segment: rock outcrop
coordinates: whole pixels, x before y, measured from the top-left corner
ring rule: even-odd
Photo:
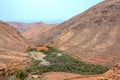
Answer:
[[[104,74],[103,73],[103,77],[98,80],[120,80],[120,63],[119,63],[115,65],[114,64],[113,68],[108,71]]]

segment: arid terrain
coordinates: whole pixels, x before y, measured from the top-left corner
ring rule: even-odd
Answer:
[[[25,52],[26,48],[27,50],[28,45],[25,40],[18,31],[17,31],[11,26],[6,23],[5,23],[1,21],[0,22],[0,72],[1,74],[1,70],[4,69],[5,69],[6,72],[10,73],[14,72],[15,71],[23,68],[28,65],[25,63],[30,60],[27,56],[29,55],[26,54],[21,52]],[[12,72],[8,72],[8,71],[12,71]],[[6,74],[7,77],[7,73]]]
[[[59,25],[51,30],[44,32],[39,38],[39,40],[37,40],[36,45],[51,45],[61,50],[66,52],[66,53],[71,55],[86,62],[97,64],[102,64],[111,66],[120,61],[120,48],[120,34],[119,36],[120,29],[119,24],[120,26],[120,1],[118,0],[106,0],[108,1],[104,1],[94,6],[81,14],[79,14],[76,16],[75,16],[69,20]]]
[[[41,22],[31,23],[25,23],[11,22],[6,22],[11,25],[19,31],[21,32],[21,36],[22,34],[24,38],[28,40],[26,41],[30,41],[29,42],[34,44],[39,38],[41,34],[57,26],[59,24],[46,24]]]
[[[32,23],[26,23],[14,22],[7,22],[7,23],[17,29],[18,31],[23,32],[31,27],[32,27]]]
[[[119,36],[120,28],[120,0],[105,0],[82,13],[77,15],[66,21],[60,24],[46,24],[41,22],[33,23],[8,22],[6,22],[0,21],[0,80],[120,80],[120,34]]]
[[[1,21],[0,22],[0,48],[10,49],[11,50],[23,52],[27,49],[28,45],[25,41],[25,40],[18,31],[17,31],[11,26]]]
[[[24,37],[25,38],[31,43],[33,43],[33,44],[38,40],[42,33],[46,32],[46,31],[50,30],[58,25],[59,24],[50,24],[40,23],[36,23],[34,24],[33,25],[33,26],[25,31],[23,32],[22,33],[22,34]]]

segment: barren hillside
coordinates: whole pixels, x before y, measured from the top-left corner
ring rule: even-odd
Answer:
[[[18,31],[23,32],[33,26],[31,25],[33,24],[28,23],[24,23],[16,22],[7,22],[7,23],[17,29]]]
[[[48,31],[41,34],[39,39],[36,43],[36,45],[51,45],[61,50],[66,52],[66,53],[71,55],[84,61],[97,64],[112,65],[120,61],[120,48],[120,34],[119,36],[120,28],[120,0],[107,0],[94,6],[81,14],[79,14],[76,16],[75,16],[69,20]]]
[[[23,53],[10,50],[6,49],[0,48],[0,69],[3,68],[7,68],[8,66],[12,67],[15,67],[14,64],[18,64],[19,63],[20,65],[20,62],[23,67],[22,62],[26,60],[27,60],[27,56],[26,58],[27,54]],[[11,65],[12,66],[10,66],[10,65]]]
[[[26,50],[28,46],[24,39],[19,32],[14,29],[13,27],[1,21],[0,22],[0,80],[4,80],[2,79],[1,79],[3,75],[7,77],[7,76],[12,74],[16,71],[25,67],[28,66],[27,62],[30,62],[30,57],[29,59],[28,54],[22,53],[23,52]]]
[[[41,23],[34,23],[31,28],[27,29],[26,31],[22,32],[22,34],[24,37],[25,38],[30,42],[33,43],[37,42],[38,39],[39,41],[39,36],[43,33],[57,26],[57,24],[47,24],[43,23],[39,22]]]
[[[59,24],[46,24],[41,22],[31,23],[26,23],[12,22],[7,22],[8,24],[12,26],[19,31],[20,31],[24,38],[26,38],[30,43],[34,43],[38,41],[37,40],[39,39],[39,37],[42,33],[47,31],[53,28]]]
[[[0,48],[8,49],[16,51],[18,51],[22,52],[26,50],[28,46],[25,41],[24,39],[18,31],[17,31],[11,26],[1,21],[0,22]]]

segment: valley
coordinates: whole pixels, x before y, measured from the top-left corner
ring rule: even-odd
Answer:
[[[38,22],[32,23],[12,22],[13,21],[8,22],[0,21],[0,80],[120,80],[120,33],[119,35],[120,29],[120,0],[106,0],[90,8],[82,13],[77,15],[62,23],[46,24],[48,23]]]

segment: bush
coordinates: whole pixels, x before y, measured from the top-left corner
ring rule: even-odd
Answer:
[[[51,55],[51,54],[60,52],[60,51],[53,47],[48,47],[48,50],[43,50],[39,51],[42,52],[47,55]]]
[[[33,51],[37,52],[37,49],[35,48],[29,48],[24,52],[29,52]]]
[[[16,72],[16,77],[22,80],[24,80],[28,75],[29,74],[25,71],[24,70]]]

